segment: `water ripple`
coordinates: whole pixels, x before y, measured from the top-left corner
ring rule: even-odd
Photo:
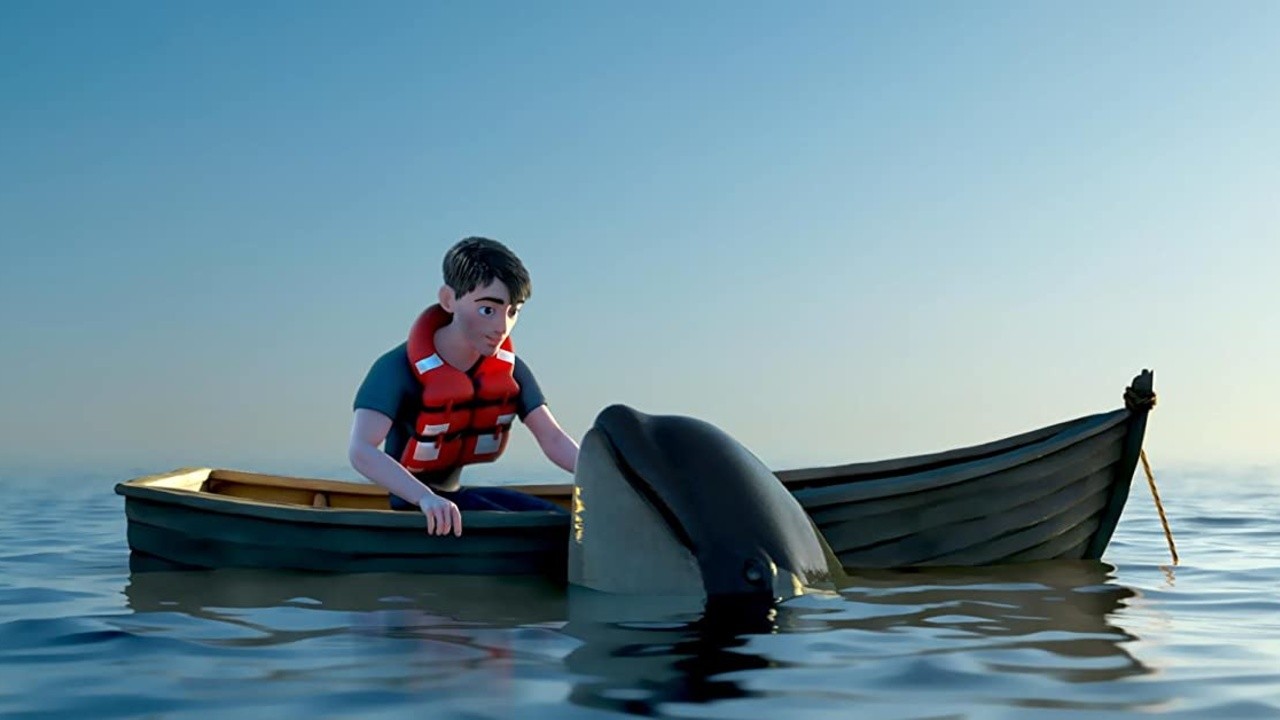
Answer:
[[[8,487],[18,500],[0,511],[0,715],[30,717],[345,716],[349,717],[586,718],[623,715],[715,718],[1110,718],[1138,714],[1177,718],[1280,718],[1280,602],[1273,593],[1280,575],[1280,526],[1269,514],[1278,484],[1252,476],[1244,483],[1202,478],[1161,478],[1183,565],[1171,566],[1160,523],[1137,487],[1104,563],[1051,563],[1000,569],[858,573],[839,593],[798,598],[763,616],[724,622],[675,605],[595,605],[548,583],[506,578],[429,578],[388,574],[333,576],[272,572],[130,573],[121,500],[109,492],[113,478],[71,478],[56,495],[34,480]]]

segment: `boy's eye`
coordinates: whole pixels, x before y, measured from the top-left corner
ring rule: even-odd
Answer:
[[[521,309],[514,307],[508,309],[508,317],[515,318]]]
[[[487,306],[480,306],[478,309],[479,314],[486,317],[490,316],[494,314],[494,308]]]

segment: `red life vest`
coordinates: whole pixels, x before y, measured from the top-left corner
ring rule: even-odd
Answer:
[[[411,436],[400,460],[401,464],[411,472],[448,470],[462,465],[494,461],[505,450],[511,426],[517,414],[517,400],[520,388],[513,376],[515,357],[510,337],[506,338],[493,356],[484,357],[472,373],[463,372],[444,362],[435,351],[434,338],[436,331],[450,322],[453,317],[437,304],[425,310],[414,323],[407,344],[408,360],[422,388],[421,407]]]

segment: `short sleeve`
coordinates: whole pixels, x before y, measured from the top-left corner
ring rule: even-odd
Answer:
[[[513,377],[520,387],[520,393],[517,404],[518,417],[523,421],[530,413],[547,402],[532,372],[518,354],[515,359]]]
[[[356,393],[353,405],[354,409],[370,409],[383,414],[392,419],[397,419],[406,390],[406,379],[413,380],[406,357],[403,343],[384,354],[375,361]]]

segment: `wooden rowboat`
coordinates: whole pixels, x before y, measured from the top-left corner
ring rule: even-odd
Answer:
[[[550,512],[465,512],[463,537],[428,536],[421,513],[390,510],[387,491],[364,483],[287,477],[230,470],[205,468],[180,470],[136,479],[116,485],[116,492],[124,496],[128,539],[134,569],[186,567],[199,568],[247,567],[346,572],[396,572],[454,574],[565,576],[569,516]],[[518,488],[566,506],[571,498],[571,485],[522,486]]]
[[[777,474],[809,514],[845,567],[980,566],[1054,559],[1099,559],[1109,542],[1125,504],[1144,437],[1148,412],[1155,404],[1152,373],[1144,370],[1125,391],[1123,409],[1078,418],[990,443],[936,454],[827,468],[785,471]]]
[[[1125,392],[1125,408],[1075,419],[986,444],[934,454],[834,467],[780,471],[776,474],[811,517],[845,567],[975,566],[1057,559],[1098,559],[1105,550],[1123,509],[1142,444],[1148,411],[1154,404],[1151,372],[1144,371]],[[203,468],[142,477],[115,486],[124,500],[134,567],[260,567],[342,572],[397,572],[565,577],[570,516],[551,512],[463,512],[463,537],[427,536],[420,513],[389,510],[387,491],[367,484]],[[573,485],[510,485],[571,510]]]

